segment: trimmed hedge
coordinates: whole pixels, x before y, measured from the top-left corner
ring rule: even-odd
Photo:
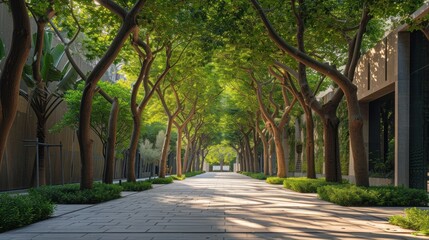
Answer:
[[[182,175],[179,177],[176,175],[172,175],[170,176],[174,179],[172,180],[179,180],[180,181],[186,179],[186,175],[182,174],[184,175]]]
[[[103,202],[119,198],[122,196],[120,194],[123,188],[119,185],[111,184],[94,183],[93,188],[91,189],[80,190],[79,184],[71,184],[55,186],[43,186],[39,188],[35,189],[31,189],[30,192],[38,193],[55,203],[60,204],[91,204]]]
[[[304,177],[301,177],[297,178],[288,178],[284,180],[283,184],[284,188],[303,193],[317,193],[319,187],[325,186],[328,185],[339,185],[339,183],[331,182],[326,182],[324,178],[315,179],[311,179]]]
[[[283,184],[284,180],[286,180],[286,178],[272,177],[268,177],[266,180],[267,183],[272,184],[279,185]]]
[[[396,215],[389,218],[389,223],[399,226],[403,228],[419,231],[417,232],[424,235],[429,235],[429,210],[424,210],[420,209],[413,207],[415,208],[411,208],[405,209],[405,216],[400,215]]]
[[[151,180],[148,180],[153,184],[168,184],[173,183],[173,177],[167,177],[163,178],[155,178]]]
[[[241,172],[241,174],[248,176],[252,178],[253,178],[261,180],[266,180],[267,176],[264,175],[264,173],[260,173],[248,172]]]
[[[402,187],[385,186],[381,187],[371,187],[367,188],[363,187],[358,187],[354,185],[347,184],[345,185],[339,185],[325,186],[318,188],[318,194],[321,199],[343,206],[427,206],[429,202],[429,198],[427,193],[425,190],[404,188]]]
[[[191,171],[193,172],[189,172],[185,173],[186,178],[187,177],[191,177],[205,173],[205,171]]]
[[[119,185],[123,188],[123,191],[144,191],[152,188],[152,183],[148,181],[140,181],[136,182],[124,182]]]
[[[54,210],[54,205],[50,201],[39,194],[33,193],[24,195],[20,195],[0,194],[0,232],[3,232],[20,227],[42,220],[49,218],[52,214]]]

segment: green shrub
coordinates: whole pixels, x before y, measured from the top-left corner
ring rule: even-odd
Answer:
[[[56,186],[43,186],[39,188],[30,190],[32,192],[36,192],[49,199],[53,202],[59,204],[90,204],[103,202],[108,201],[114,199],[120,198],[121,196],[122,187],[114,184],[110,184],[94,183],[93,188],[91,189],[80,190],[79,185],[77,184],[72,184]]]
[[[25,195],[18,195],[14,196],[7,194],[0,194],[0,232],[8,231],[9,230],[27,225],[47,218],[52,215],[54,209],[54,205],[47,199],[43,197],[40,194],[33,193]]]
[[[191,171],[193,172],[189,172],[185,173],[186,178],[187,177],[191,177],[205,173],[205,171]]]
[[[139,181],[137,182],[124,182],[120,185],[123,189],[123,191],[144,191],[152,188],[152,183],[147,181]]]
[[[324,178],[315,179],[311,179],[303,177],[299,177],[301,178],[288,178],[284,180],[283,185],[286,188],[295,191],[303,193],[317,193],[317,189],[320,187],[328,185],[337,185],[340,183],[330,182],[326,182]]]
[[[174,179],[172,180],[180,180],[180,181],[185,179],[186,177],[186,175],[182,175],[179,177],[176,175],[172,175],[170,176]]]
[[[282,182],[287,178],[272,177],[268,177],[266,180],[267,183],[272,184],[280,185],[284,183]]]
[[[247,172],[241,172],[241,174],[248,176],[252,178],[258,179],[261,180],[266,180],[267,177],[263,174],[265,173],[261,173]]]
[[[173,183],[173,178],[171,177],[167,177],[163,178],[155,178],[149,181],[153,184],[168,184]]]
[[[418,231],[422,234],[427,235],[429,235],[429,210],[424,210],[420,209],[413,207],[415,208],[411,208],[405,209],[405,216],[400,215],[396,215],[389,218],[389,223],[399,226],[403,228],[410,229]]]
[[[400,187],[385,186],[383,187],[371,187],[367,188],[363,187],[358,187],[354,185],[347,184],[347,185],[328,186],[320,187],[318,190],[318,194],[321,199],[332,202],[339,205],[346,206],[427,206],[429,199],[426,191],[417,189],[411,189]]]

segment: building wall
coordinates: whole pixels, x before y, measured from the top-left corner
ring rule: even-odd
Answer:
[[[390,34],[373,48],[361,57],[357,66],[354,81],[358,89],[358,99],[362,102],[368,102],[386,94],[394,91],[394,87],[398,77],[397,61],[398,48],[397,50],[398,42],[398,34],[395,32]]]

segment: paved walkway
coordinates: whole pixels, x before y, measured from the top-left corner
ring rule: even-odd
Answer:
[[[80,206],[69,207],[69,213],[57,212],[59,216],[16,230],[0,234],[0,239],[83,239],[87,240],[106,239],[213,239],[379,239],[400,239],[417,238],[408,231],[388,224],[385,217],[402,212],[402,208],[349,208],[337,206],[317,199],[316,194],[301,194],[286,190],[279,186],[271,185],[234,173],[207,173],[202,175],[159,187],[148,191],[128,195],[123,198],[100,204],[85,206],[79,210]]]

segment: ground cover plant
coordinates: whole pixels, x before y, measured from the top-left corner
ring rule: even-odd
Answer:
[[[3,232],[20,227],[42,220],[49,218],[52,214],[54,210],[54,205],[49,200],[45,198],[41,195],[36,193],[29,193],[31,194],[20,195],[0,194],[0,232]]]
[[[342,185],[334,185],[319,187],[317,191],[318,194],[321,199],[343,206],[427,206],[429,202],[429,198],[427,193],[425,190],[404,188],[402,187],[385,186],[373,187],[360,187],[349,184]]]
[[[253,178],[261,180],[266,180],[267,176],[264,175],[264,173],[260,173],[248,172],[241,172],[241,174],[248,176],[252,178]]]
[[[148,181],[138,181],[136,182],[123,182],[119,185],[123,188],[123,191],[144,191],[152,188],[152,183]]]
[[[267,183],[272,184],[279,185],[283,184],[283,183],[286,178],[274,177],[268,177],[266,180]]]
[[[418,231],[419,234],[428,235],[429,235],[429,210],[424,210],[420,209],[413,207],[415,208],[411,208],[405,209],[405,216],[401,215],[396,215],[389,218],[389,223],[399,226],[403,228],[414,230]]]
[[[320,187],[328,185],[337,185],[340,183],[332,182],[326,182],[325,178],[311,179],[303,177],[298,177],[300,178],[288,178],[284,180],[283,185],[286,188],[295,191],[303,193],[317,193],[317,189]]]
[[[34,193],[38,193],[45,197],[49,199],[53,202],[59,204],[91,204],[103,202],[119,198],[122,196],[120,194],[123,189],[121,186],[113,184],[94,183],[93,188],[81,190],[78,184],[71,184],[56,186],[43,186],[39,188],[35,189],[31,189],[30,192]]]
[[[180,181],[186,179],[186,175],[183,175],[179,177],[180,176],[175,175],[171,175],[171,176],[173,179],[174,180],[179,180]]]
[[[205,173],[205,171],[192,171],[190,172],[186,172],[185,175],[187,177],[191,177]]]
[[[152,184],[168,184],[173,183],[173,177],[166,177],[164,178],[156,178],[149,180]]]

